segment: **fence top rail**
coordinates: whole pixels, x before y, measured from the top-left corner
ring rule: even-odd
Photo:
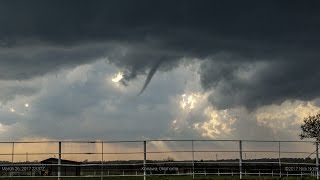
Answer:
[[[233,139],[150,139],[146,140],[106,140],[108,141],[102,140],[94,140],[90,141],[89,139],[88,141],[82,140],[65,140],[39,141],[0,141],[0,144],[13,143],[60,143],[58,142],[65,143],[132,143],[145,142],[143,141],[150,142],[155,142],[159,141],[166,142],[240,142],[238,141],[247,142],[271,142],[296,143],[294,142],[300,143],[304,142],[305,143],[315,143],[318,141],[312,140],[260,140],[240,139],[237,140]]]

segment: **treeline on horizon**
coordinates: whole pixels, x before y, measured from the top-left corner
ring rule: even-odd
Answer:
[[[287,163],[285,162],[292,163],[316,163],[316,159],[314,158],[306,157],[308,158],[280,158],[281,163]],[[126,164],[143,163],[143,160],[117,160],[107,161],[105,160],[102,162],[111,164],[113,163],[122,164]],[[259,159],[242,159],[243,162],[279,162],[279,158],[261,158]],[[192,160],[187,160],[177,161],[172,158],[168,159],[158,160],[148,160],[145,162],[150,163],[154,162],[163,163],[167,163],[165,162],[172,163],[177,163],[181,162],[183,163],[188,162],[192,162]],[[233,162],[238,163],[240,159],[230,159],[210,160],[204,160],[200,159],[202,160],[194,160],[195,163],[217,162]],[[101,163],[101,161],[91,161],[86,160],[82,161],[73,161],[79,163],[86,164],[97,164]],[[38,160],[33,160],[35,161],[27,161],[29,162],[24,161],[14,162],[14,164],[19,164],[28,163],[30,164],[42,162]],[[1,161],[0,159],[0,164],[12,164],[12,162],[10,161]],[[73,160],[70,160],[68,161],[72,161]],[[63,159],[61,160],[66,160],[64,159]]]

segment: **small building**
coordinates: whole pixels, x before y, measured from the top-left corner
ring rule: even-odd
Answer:
[[[62,166],[65,165],[79,165],[82,163],[80,162],[74,161],[61,159],[61,169],[60,167],[61,176],[79,176],[80,174],[80,166]],[[56,158],[49,158],[44,160],[43,161],[42,159],[41,164],[47,164],[45,173],[41,175],[56,176],[58,175],[58,168],[57,163],[58,165],[58,159]],[[51,164],[53,165],[50,165]]]

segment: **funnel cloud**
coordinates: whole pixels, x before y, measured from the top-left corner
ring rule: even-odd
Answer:
[[[138,96],[142,94],[143,93],[150,82],[152,78],[163,61],[162,59],[160,60],[153,65],[148,74],[144,84],[141,90],[138,95]]]

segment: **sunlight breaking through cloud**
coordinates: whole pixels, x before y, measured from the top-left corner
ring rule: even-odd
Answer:
[[[123,79],[123,72],[117,72],[119,73],[115,74],[111,80],[116,83],[117,83]]]
[[[278,105],[276,105],[264,106],[258,109],[256,113],[257,122],[263,125],[264,126],[266,126],[270,127],[274,129],[281,129],[291,127],[295,125],[296,126],[300,126],[300,125],[305,117],[316,114],[316,113],[320,112],[320,108],[313,103],[314,102],[302,101],[297,100],[295,101],[286,101]]]
[[[195,93],[191,93],[190,95],[184,94],[182,96],[182,100],[180,102],[180,107],[183,109],[187,109],[191,110],[194,109],[196,104],[197,104],[198,100],[201,96],[199,94]]]
[[[203,137],[216,138],[217,136],[228,135],[233,131],[232,125],[236,120],[235,118],[229,115],[227,110],[214,110],[210,107],[208,107],[204,112],[209,119],[205,122],[199,127],[199,124],[194,124],[194,128],[197,129],[201,129],[203,133],[202,134]]]

